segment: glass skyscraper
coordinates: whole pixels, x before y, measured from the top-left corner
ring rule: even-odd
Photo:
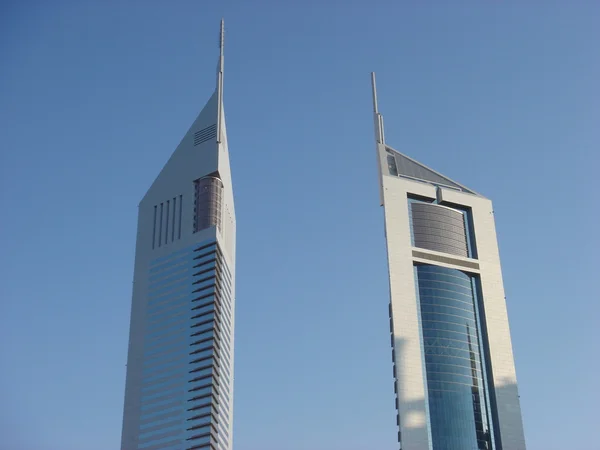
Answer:
[[[221,23],[220,52],[215,91],[139,204],[136,250],[121,450],[174,450],[197,449],[228,450],[232,449],[233,369],[235,287],[236,225],[223,104],[223,23]]]
[[[382,117],[378,110],[375,79],[372,75],[377,164],[379,172],[380,203],[383,207],[388,260],[390,295],[389,312],[394,384],[400,450],[525,450],[525,443],[492,205],[490,200],[386,145]]]

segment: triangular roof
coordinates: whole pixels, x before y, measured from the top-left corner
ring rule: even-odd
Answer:
[[[231,180],[223,103],[224,29],[224,24],[221,20],[219,49],[220,47],[215,90],[175,150],[154,181],[142,200],[150,196],[153,191],[161,191],[165,185],[171,185],[174,172],[185,178],[188,171],[193,168],[197,176],[218,173],[224,183],[230,183]]]
[[[405,155],[386,145],[385,147],[387,152],[395,157],[396,165],[398,176],[405,177],[442,186],[446,186],[464,191],[472,194],[479,195],[474,191],[459,183],[445,176],[421,163]]]
[[[379,174],[380,190],[380,201],[383,206],[383,183],[382,176],[403,177],[436,185],[449,187],[480,196],[479,194],[463,185],[458,183],[436,171],[388,146],[385,142],[385,135],[384,130],[383,117],[379,112],[378,107],[375,74],[372,71],[371,76],[376,147]]]

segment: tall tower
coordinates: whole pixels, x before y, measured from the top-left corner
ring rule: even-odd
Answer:
[[[139,204],[136,251],[121,450],[232,449],[233,394],[236,226],[223,103],[223,62],[224,29],[221,21],[220,52],[215,91]]]
[[[372,74],[377,163],[379,174],[380,202],[383,207],[388,259],[390,298],[389,310],[394,382],[400,448],[404,450],[525,450],[525,443],[492,205],[490,200],[395,150],[385,143],[382,115],[378,111],[375,78]]]

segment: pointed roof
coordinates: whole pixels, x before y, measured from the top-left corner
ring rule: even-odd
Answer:
[[[224,36],[224,20],[220,20],[219,58],[216,73],[216,84],[215,89],[206,103],[146,193],[143,200],[156,191],[160,192],[173,184],[172,179],[175,173],[179,178],[196,178],[213,173],[220,173],[225,183],[230,181],[228,152],[223,103]]]
[[[445,186],[461,190],[472,194],[479,195],[474,191],[459,183],[445,176],[423,164],[401,153],[386,145],[385,148],[387,152],[395,157],[397,171],[399,177],[405,177],[434,184],[436,185]]]
[[[380,198],[382,195],[381,188],[382,184],[381,175],[397,176],[408,178],[441,186],[444,186],[456,189],[476,195],[481,195],[474,191],[415,160],[397,151],[389,146],[385,142],[385,138],[383,118],[379,111],[378,107],[375,72],[371,72],[371,76],[375,133],[375,137],[378,156],[378,166],[380,181]],[[393,172],[390,166],[389,157],[393,157],[392,164],[395,160],[395,166]],[[388,155],[386,159],[384,155],[383,148]],[[387,160],[387,165],[383,167],[383,162]],[[382,198],[380,203],[384,204]]]

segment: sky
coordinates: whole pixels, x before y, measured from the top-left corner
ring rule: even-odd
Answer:
[[[600,251],[598,185],[600,130],[600,3],[593,1],[395,1],[341,0],[171,1],[4,1],[0,5],[0,270],[0,450],[116,450],[120,441],[138,203],[214,89],[219,20],[225,17],[225,106],[238,224],[234,449],[239,450],[391,450],[397,448],[387,303],[389,299],[382,210],[378,203],[369,72],[377,71],[379,106],[385,121],[388,144],[493,200],[528,450],[592,449],[589,432],[597,428],[600,296],[597,284]]]

